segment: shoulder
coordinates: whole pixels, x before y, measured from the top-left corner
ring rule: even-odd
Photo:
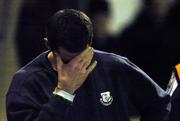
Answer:
[[[121,71],[131,74],[136,75],[136,74],[140,74],[146,76],[148,75],[145,72],[132,62],[126,57],[122,56],[112,53],[105,52],[97,50],[95,50],[95,59],[97,59],[98,65],[101,65],[98,67],[102,67],[104,66],[107,68],[105,69],[110,69],[110,70],[112,69],[118,71],[118,70]]]
[[[11,81],[10,88],[9,86],[9,91],[7,92],[17,92],[17,93],[21,91],[24,87],[28,85],[30,86],[33,81],[38,74],[38,73],[42,71],[39,70],[38,72],[37,70],[35,71],[29,70],[23,67],[24,68],[22,68],[15,73]]]
[[[119,66],[117,67],[122,66],[128,67],[128,66],[130,67],[134,65],[131,61],[128,61],[130,60],[126,57],[112,53],[105,52],[103,51],[96,50],[94,51],[95,55],[96,56],[94,56],[96,60],[97,58],[98,63],[114,65],[115,66]]]
[[[42,57],[42,54],[36,58],[32,61],[23,67],[18,70],[14,75],[11,81],[10,88],[9,86],[9,91],[18,92],[25,86],[28,85],[32,85],[36,79],[37,79],[38,75],[42,75],[46,71],[48,67],[46,67],[43,61],[44,61]]]
[[[113,62],[126,63],[127,60],[129,60],[125,57],[112,53],[102,51],[98,50],[95,50],[94,52],[95,54],[95,58],[99,60],[99,61],[106,62],[115,63]]]

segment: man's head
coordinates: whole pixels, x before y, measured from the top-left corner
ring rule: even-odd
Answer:
[[[77,53],[82,51],[89,45],[91,45],[91,43],[93,36],[93,29],[92,24],[88,16],[86,15],[82,12],[77,10],[71,9],[66,9],[56,12],[49,20],[47,26],[47,33],[48,45],[52,51],[54,51],[58,53],[59,49],[62,48],[72,53]]]

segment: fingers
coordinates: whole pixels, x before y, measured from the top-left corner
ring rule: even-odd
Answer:
[[[56,64],[56,68],[59,72],[60,71],[63,64],[63,62],[60,56],[56,53],[54,54],[55,56]]]
[[[78,71],[79,70],[83,71],[83,73],[90,73],[95,67],[97,63],[97,61],[95,61],[91,64],[94,53],[93,50],[95,50],[91,47],[86,48],[81,54],[80,54],[71,60],[68,64],[68,65],[72,65],[70,66]]]
[[[92,50],[90,54],[87,54],[87,55],[82,62],[82,69],[85,69],[85,71],[90,64],[91,64],[94,53],[92,48]]]
[[[92,51],[95,50],[91,47],[89,47],[89,51],[87,51],[87,54],[86,52],[84,56],[83,56],[78,64],[79,68],[85,71],[86,71],[87,68],[90,64],[92,60],[94,52]]]
[[[79,54],[79,55],[72,59],[70,63],[78,63],[82,62],[85,57],[86,56],[90,54],[91,53],[92,47],[87,47],[84,51]]]
[[[86,55],[84,55],[84,57],[83,57],[82,61],[81,61],[82,63],[86,63],[89,62],[89,65],[93,56],[93,51],[95,49],[91,48]],[[90,61],[90,62],[89,61]]]
[[[97,61],[93,61],[93,62],[87,69],[87,74],[91,73],[96,66],[97,65]]]

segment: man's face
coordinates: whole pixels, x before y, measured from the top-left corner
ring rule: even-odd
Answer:
[[[64,64],[66,64],[70,61],[75,57],[79,55],[81,52],[78,52],[74,53],[70,52],[65,49],[61,47],[58,49],[58,53],[57,51],[58,54],[61,58]]]

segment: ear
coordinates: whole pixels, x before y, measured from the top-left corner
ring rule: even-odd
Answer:
[[[49,46],[47,37],[44,38],[45,44],[45,46],[50,50],[51,50],[50,46]]]

